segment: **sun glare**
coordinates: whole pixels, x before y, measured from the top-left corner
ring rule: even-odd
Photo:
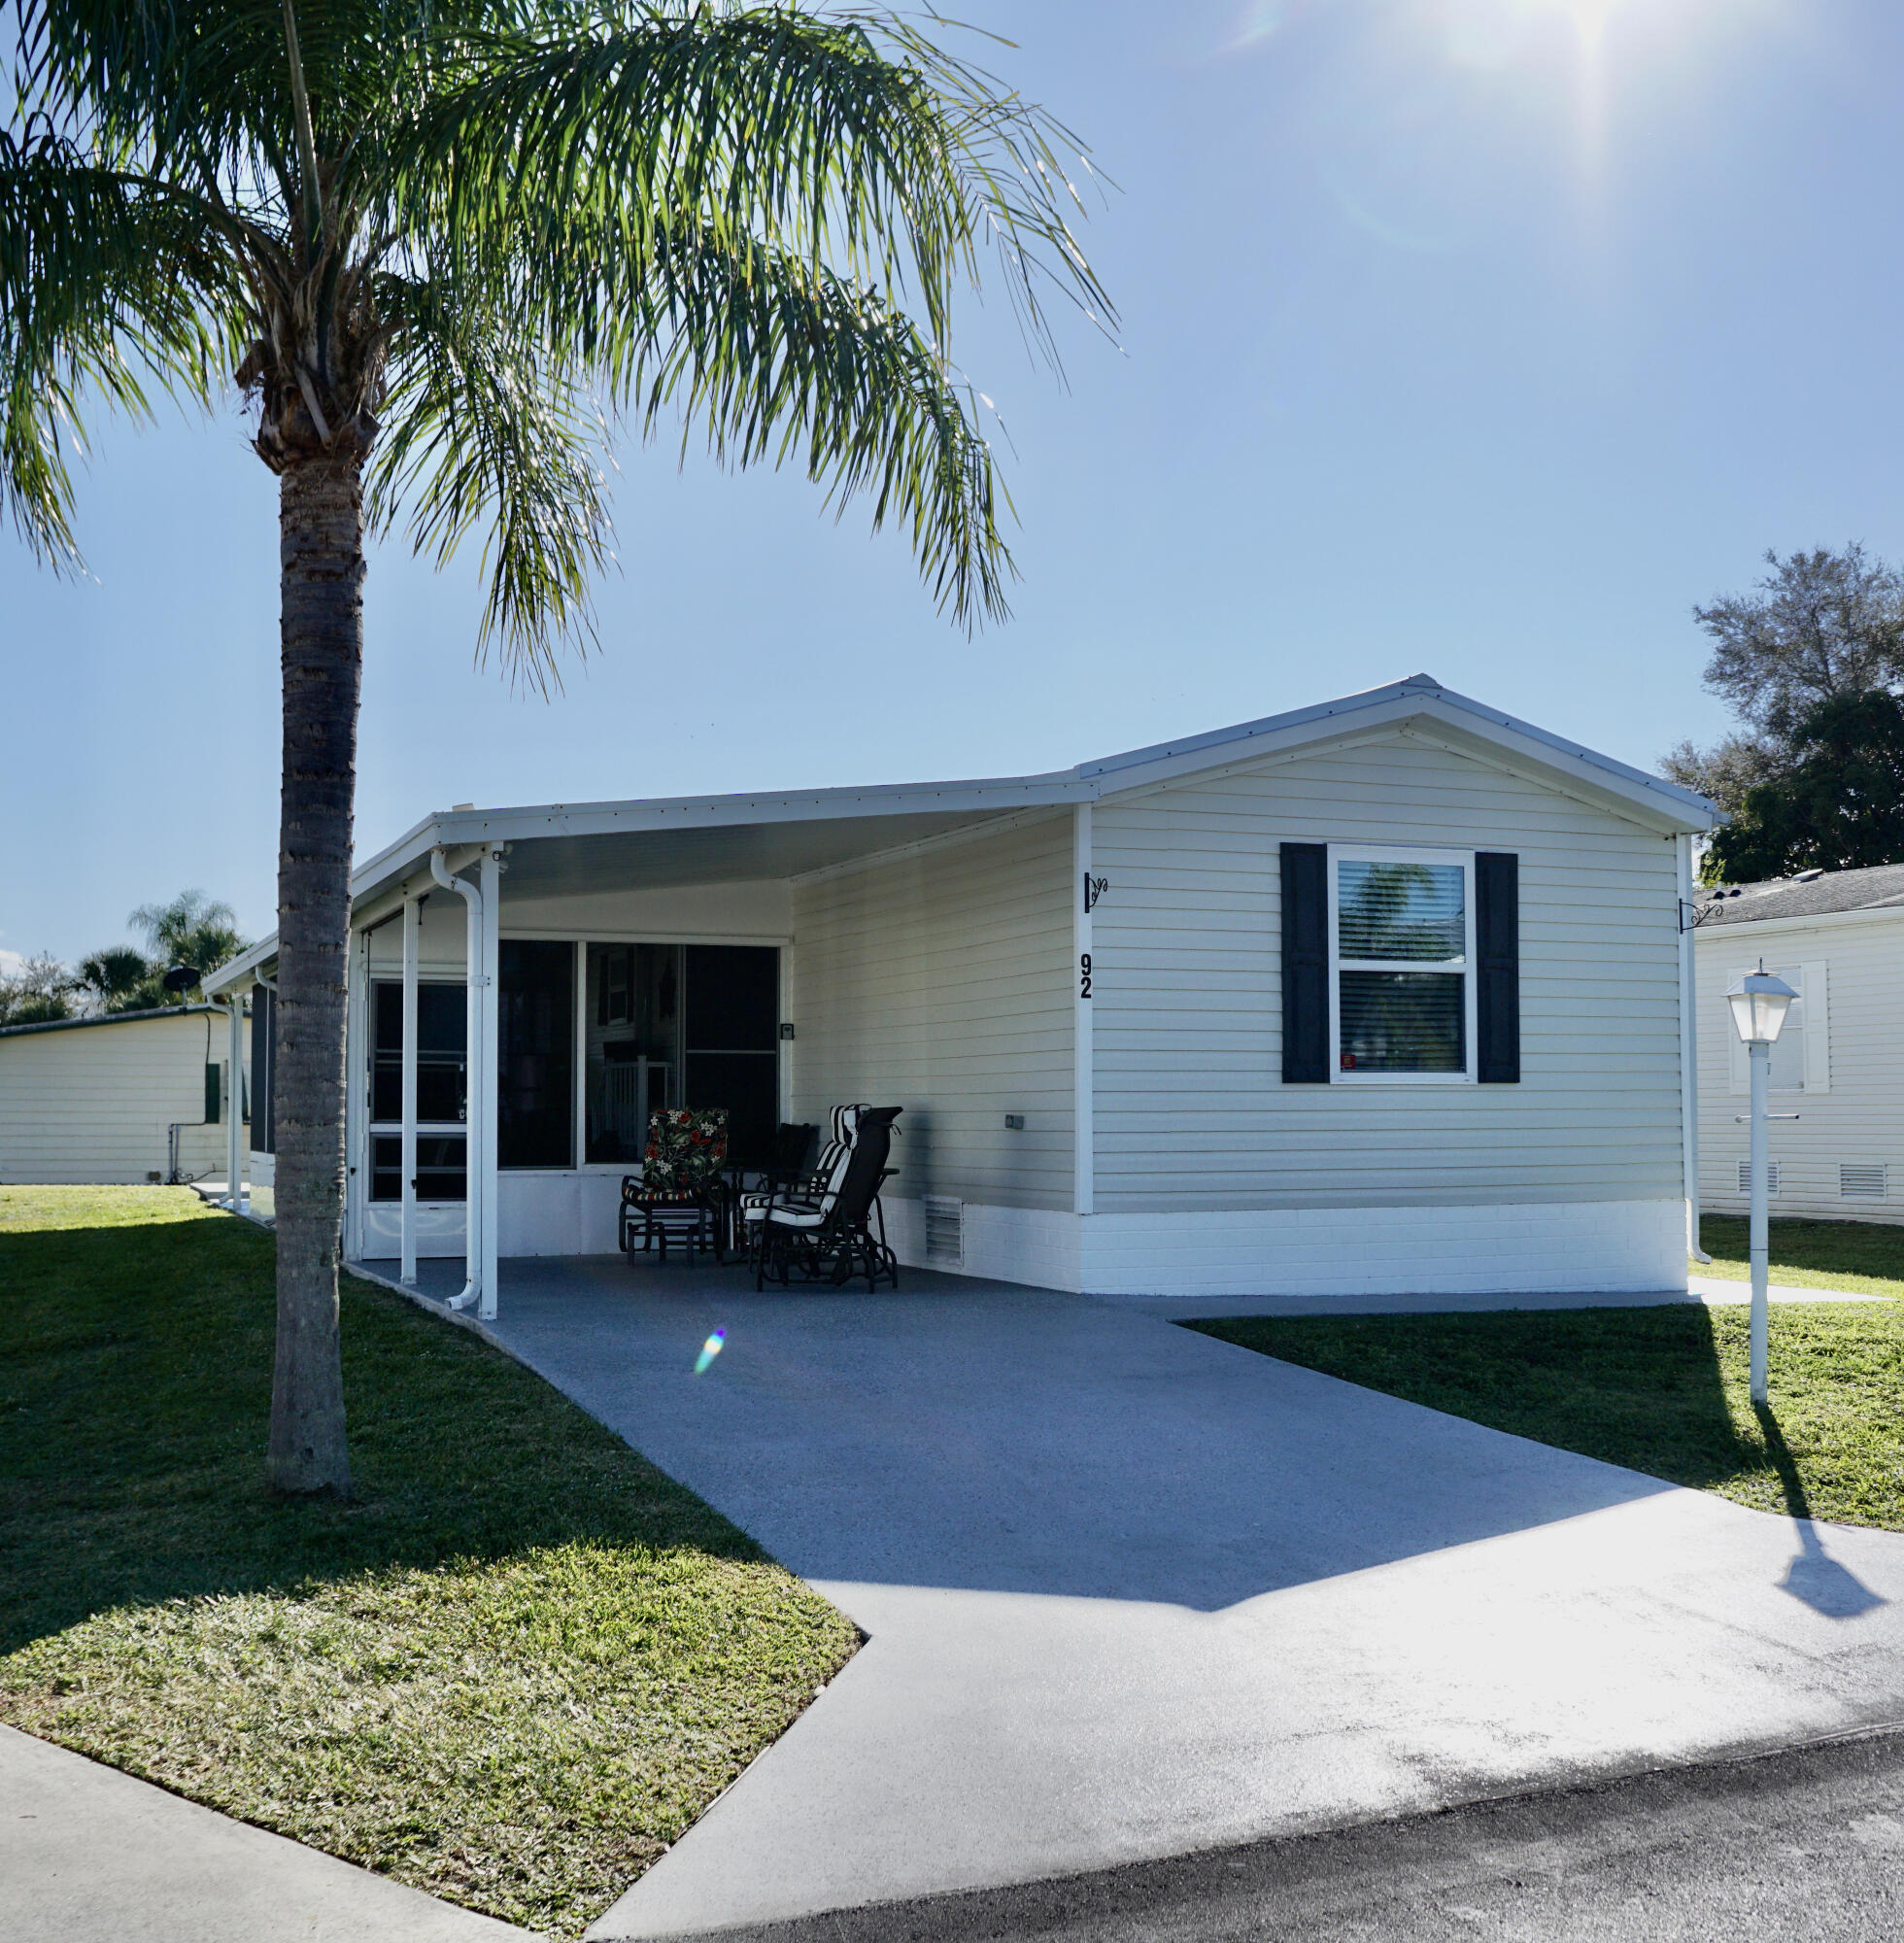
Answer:
[[[1245,53],[1310,22],[1334,16],[1412,27],[1440,39],[1455,58],[1483,65],[1513,64],[1559,39],[1571,41],[1581,53],[1595,57],[1615,28],[1637,30],[1642,44],[1659,44],[1702,18],[1768,12],[1778,0],[1368,0],[1359,8],[1349,0],[1241,0],[1231,14],[1225,51]]]
[[[1597,48],[1613,16],[1624,6],[1626,0],[1514,0],[1515,10],[1527,14],[1558,15],[1570,22],[1583,49],[1592,50]]]

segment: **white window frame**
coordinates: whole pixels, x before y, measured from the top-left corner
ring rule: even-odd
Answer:
[[[1331,842],[1328,846],[1328,964],[1330,1038],[1330,1083],[1356,1086],[1471,1085],[1477,1083],[1478,995],[1476,973],[1475,851],[1396,844],[1371,845]],[[1439,973],[1463,977],[1465,1069],[1460,1072],[1346,1072],[1342,1069],[1340,977],[1343,963],[1339,943],[1339,862],[1413,863],[1458,867],[1463,870],[1464,955],[1458,966],[1447,962],[1350,960],[1349,969]]]

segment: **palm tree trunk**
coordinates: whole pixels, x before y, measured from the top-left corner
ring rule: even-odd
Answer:
[[[271,1483],[286,1491],[348,1493],[350,1486],[338,1325],[338,1270],[345,1177],[346,1008],[355,761],[361,676],[363,574],[360,459],[324,456],[292,461],[281,473],[283,744],[279,920],[276,1187],[277,1337],[268,1463]]]

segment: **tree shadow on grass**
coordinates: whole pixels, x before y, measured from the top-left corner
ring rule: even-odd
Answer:
[[[479,1341],[349,1277],[342,1281],[343,1334],[355,1490],[350,1502],[289,1500],[267,1489],[263,1469],[275,1321],[271,1238],[236,1221],[207,1219],[152,1225],[0,1231],[0,1654],[108,1609],[190,1595],[286,1588],[394,1567],[428,1567],[582,1541],[756,1561],[765,1556],[743,1533],[530,1373]]]

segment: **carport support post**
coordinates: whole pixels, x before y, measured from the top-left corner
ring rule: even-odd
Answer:
[[[481,1260],[478,1316],[493,1320],[497,1312],[498,1208],[497,1201],[500,994],[499,989],[499,903],[500,849],[491,845],[483,851],[480,870],[482,945],[482,1045],[479,1065],[482,1107],[480,1155],[483,1176],[480,1217]]]
[[[246,1212],[244,1188],[245,1148],[243,1038],[244,1002],[242,988],[235,988],[227,997],[228,1037],[227,1166],[227,1206],[233,1212]]]
[[[417,1280],[417,1146],[419,1035],[418,974],[419,971],[421,900],[406,892],[403,906],[402,951],[400,1112],[401,1126],[400,1282],[413,1287]]]
[[[1757,1405],[1768,1401],[1768,1282],[1769,1277],[1767,1112],[1771,1044],[1763,1040],[1749,1041],[1751,1087],[1749,1120],[1751,1312],[1750,1318],[1750,1384],[1751,1401]]]

